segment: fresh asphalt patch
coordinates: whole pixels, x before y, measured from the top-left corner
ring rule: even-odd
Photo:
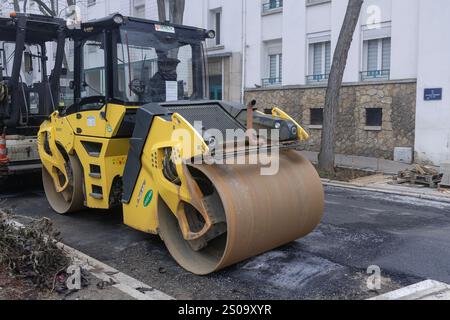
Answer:
[[[41,189],[34,187],[15,194],[0,195],[0,202],[3,208],[11,208],[16,215],[51,218],[62,234],[64,243],[140,281],[177,299],[365,299],[377,296],[430,278],[449,283],[450,277],[448,266],[450,250],[447,246],[450,239],[450,207],[438,203],[391,197],[381,194],[326,187],[326,210],[324,218],[318,229],[307,237],[257,257],[248,260],[214,274],[201,277],[193,275],[179,267],[171,257],[159,237],[138,232],[123,225],[120,209],[109,212],[90,210],[62,217],[52,212]],[[367,286],[367,268],[374,265],[381,269],[381,290],[372,291]]]

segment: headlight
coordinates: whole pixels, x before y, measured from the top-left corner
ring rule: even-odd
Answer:
[[[214,149],[216,146],[216,138],[214,137],[209,137],[207,141],[207,145],[211,148]]]
[[[206,34],[207,38],[212,39],[214,39],[216,36],[216,32],[213,30],[208,30]]]
[[[118,14],[113,17],[113,21],[117,24],[123,24],[124,20],[123,16]]]

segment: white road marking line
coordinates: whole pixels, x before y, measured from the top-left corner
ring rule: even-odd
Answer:
[[[142,282],[127,275],[115,269],[110,266],[91,257],[73,248],[62,243],[58,242],[57,246],[67,253],[72,259],[73,257],[75,263],[81,266],[97,278],[103,281],[109,282],[112,280],[115,284],[111,286],[117,289],[137,300],[175,300],[175,298],[151,287]],[[23,224],[13,220],[9,222],[17,228],[24,228]]]
[[[369,299],[370,300],[450,300],[450,285],[440,282],[432,280],[427,280],[395,291]]]
[[[325,203],[331,205],[343,205],[341,203],[329,200],[326,200]]]

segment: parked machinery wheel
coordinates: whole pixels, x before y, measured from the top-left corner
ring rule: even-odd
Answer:
[[[60,214],[67,214],[81,210],[84,206],[83,181],[83,169],[78,159],[74,156],[68,155],[66,164],[66,168],[68,173],[69,181],[68,187],[63,192],[57,192],[55,185],[51,176],[44,167],[42,173],[44,189],[49,203],[53,210]],[[64,175],[59,174],[60,179],[64,179]]]

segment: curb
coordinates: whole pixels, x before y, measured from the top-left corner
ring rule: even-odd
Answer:
[[[321,179],[324,186],[336,187],[341,188],[347,189],[364,191],[380,193],[400,196],[404,196],[416,198],[420,199],[450,204],[450,197],[438,196],[430,195],[418,192],[414,192],[395,190],[388,189],[380,187],[368,187],[360,186],[349,183],[327,180],[329,179]]]
[[[408,301],[417,300],[450,300],[450,286],[445,283],[440,282],[432,280],[427,280],[395,291],[369,299],[367,300],[378,301],[410,300]]]
[[[106,282],[114,283],[113,287],[119,290],[137,300],[175,300],[175,298],[168,295],[147,285],[146,284],[127,275],[115,269],[104,263],[62,243],[58,243],[57,245],[78,263],[83,268],[99,279]]]
[[[114,283],[111,287],[115,288],[126,294],[132,298],[138,300],[176,300],[175,298],[151,287],[142,282],[127,275],[96,259],[89,256],[61,242],[57,242],[56,245],[75,261],[73,262],[87,271],[100,280],[110,283]],[[13,220],[7,221],[12,224],[16,228],[24,228],[23,224]],[[0,209],[0,214],[4,211]]]

